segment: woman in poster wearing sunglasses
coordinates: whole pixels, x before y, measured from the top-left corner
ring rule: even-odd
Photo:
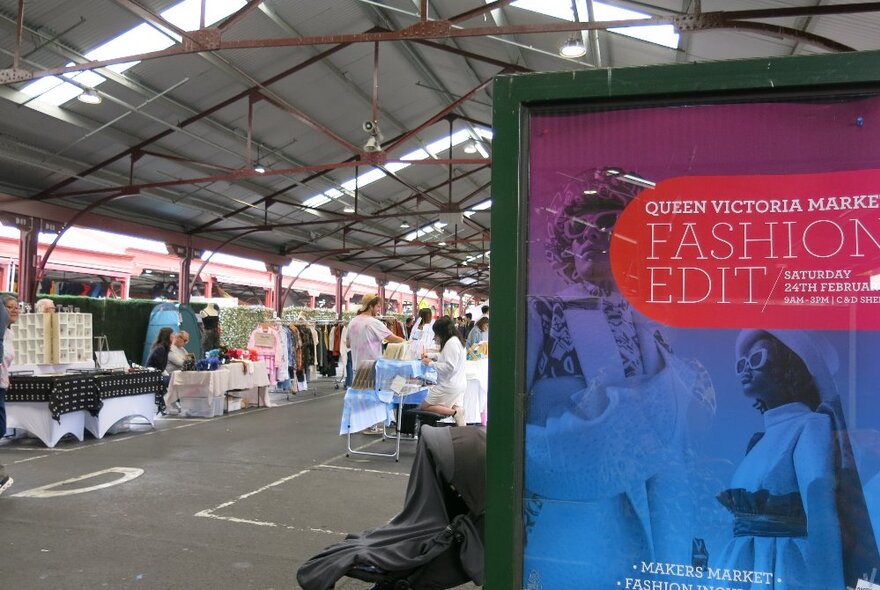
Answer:
[[[660,561],[684,564],[692,563],[694,506],[690,473],[691,420],[706,424],[714,409],[714,389],[702,365],[676,357],[662,336],[658,325],[638,313],[618,290],[611,273],[609,253],[612,233],[619,215],[650,182],[616,168],[594,168],[567,182],[545,209],[551,214],[545,243],[547,259],[565,286],[555,291],[550,281],[534,281],[529,299],[527,380],[528,386],[525,451],[524,514],[526,533],[523,580],[525,587],[564,590],[616,588],[626,576],[632,576],[634,563]]]
[[[795,330],[744,330],[736,341],[736,371],[746,396],[763,415],[765,431],[752,437],[745,457],[733,475],[731,487],[717,496],[734,517],[734,536],[717,560],[710,555],[709,565],[727,570],[773,572],[773,583],[750,586],[778,590],[822,590],[855,587],[859,578],[880,565],[877,548],[840,404],[840,400],[832,374],[839,364],[836,352],[823,337]]]

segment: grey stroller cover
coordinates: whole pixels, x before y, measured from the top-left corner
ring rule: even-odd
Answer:
[[[483,584],[483,521],[485,505],[485,431],[477,427],[435,427],[423,426],[405,495],[404,508],[387,525],[360,533],[350,534],[342,541],[328,547],[302,565],[297,572],[297,580],[304,590],[331,590],[337,581],[355,567],[367,567],[385,572],[392,578],[397,574],[405,575],[419,569],[417,589],[445,589],[473,580],[478,586]],[[450,484],[457,494],[455,503],[449,500]]]

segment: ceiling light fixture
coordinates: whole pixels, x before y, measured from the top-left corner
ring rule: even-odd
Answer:
[[[348,206],[348,205],[344,207],[343,211],[346,213],[354,213],[355,211],[355,210],[353,206]]]
[[[568,58],[578,58],[582,57],[586,54],[587,50],[582,40],[575,35],[573,35],[560,47],[559,52],[560,56]]]
[[[86,88],[76,98],[81,102],[92,105],[100,104],[102,100],[101,96],[92,88]]]
[[[474,139],[469,139],[464,145],[463,151],[468,154],[475,154],[478,150],[476,142]]]
[[[256,163],[253,168],[254,172],[258,174],[263,174],[266,172],[266,168],[261,164],[260,159],[260,147],[258,144],[257,149],[257,158]]]
[[[400,227],[406,229],[411,227],[409,223],[405,221],[400,224]]]
[[[440,246],[445,246],[448,244],[444,241],[442,241],[437,244]]]

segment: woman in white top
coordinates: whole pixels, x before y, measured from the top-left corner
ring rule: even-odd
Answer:
[[[419,409],[453,417],[458,425],[465,425],[462,405],[467,383],[465,371],[466,352],[462,341],[451,318],[444,316],[434,322],[433,329],[435,340],[440,347],[441,351],[437,359],[432,361],[427,355],[422,355],[422,361],[425,365],[434,367],[438,376],[436,385],[431,387],[428,395],[421,405]]]

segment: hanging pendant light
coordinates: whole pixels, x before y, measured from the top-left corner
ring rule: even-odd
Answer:
[[[81,93],[77,97],[78,100],[83,103],[93,105],[100,104],[102,100],[101,96],[92,88],[87,88]]]
[[[583,57],[587,51],[586,47],[582,41],[575,35],[573,35],[560,47],[559,52],[560,56],[573,59]]]

